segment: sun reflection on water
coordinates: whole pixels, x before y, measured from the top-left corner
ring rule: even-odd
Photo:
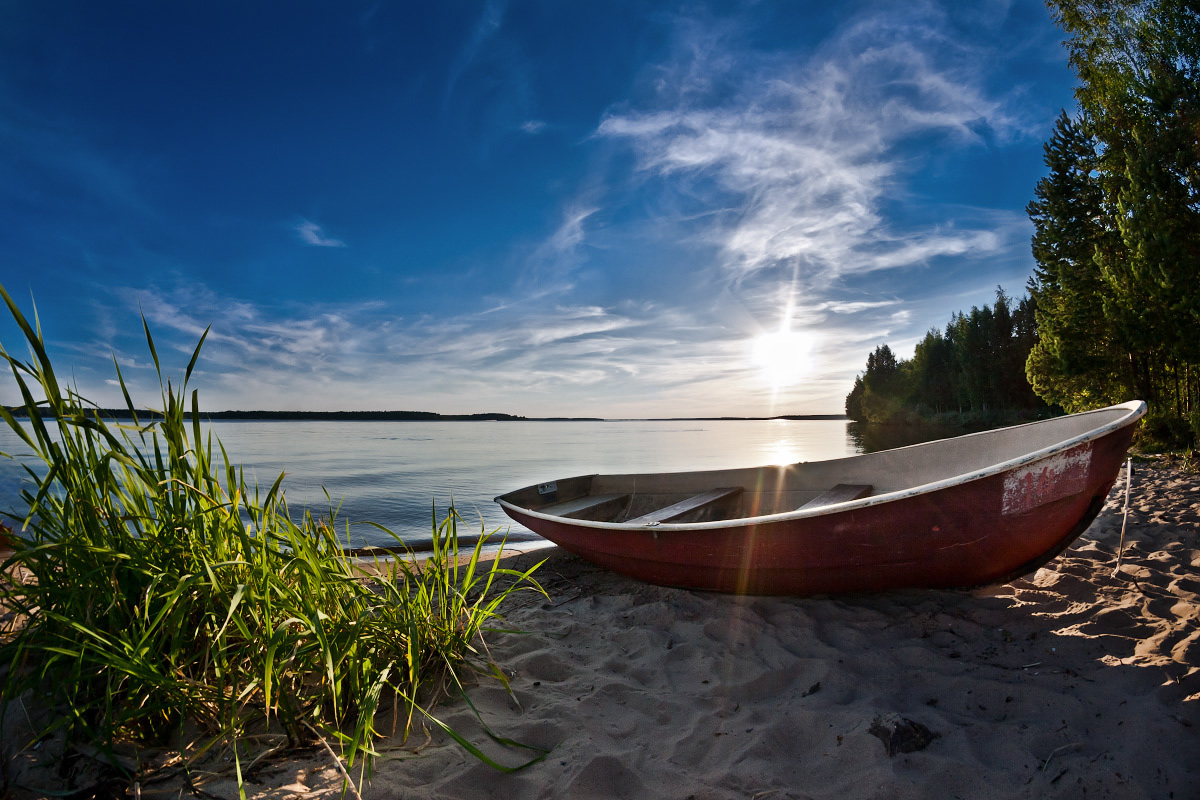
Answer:
[[[780,439],[763,446],[768,464],[781,466],[795,463],[801,460],[802,456],[794,441],[787,439]]]

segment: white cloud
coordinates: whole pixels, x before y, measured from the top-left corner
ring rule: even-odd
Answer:
[[[561,220],[556,228],[543,240],[515,258],[520,263],[518,276],[514,281],[510,292],[483,313],[491,313],[533,303],[546,303],[550,297],[562,297],[575,288],[573,273],[585,258],[580,251],[586,239],[585,222],[598,211],[598,207],[572,203],[563,210]]]
[[[736,59],[741,80],[730,94],[660,90],[657,95],[674,99],[668,107],[614,110],[599,123],[596,135],[630,142],[639,157],[639,168],[678,191],[696,194],[718,208],[733,209],[718,216],[708,236],[722,251],[724,268],[738,281],[761,270],[798,268],[803,282],[830,285],[843,275],[920,264],[934,257],[977,255],[994,251],[1000,242],[989,230],[903,229],[889,219],[883,204],[904,198],[904,177],[922,161],[904,149],[919,137],[933,147],[969,147],[981,143],[981,129],[1003,138],[1023,133],[1022,124],[982,90],[982,76],[931,27],[875,16],[850,28],[801,63],[733,54],[716,57],[711,39],[681,45],[682,58],[689,66],[660,70],[691,86],[706,86],[705,68]]]
[[[598,209],[594,207],[569,207],[564,212],[562,222],[559,227],[545,243],[545,250],[562,254],[574,252],[583,242],[585,237],[584,222],[595,213]]]
[[[850,314],[872,309],[887,307],[896,304],[898,300],[866,301],[831,301],[822,302],[813,307],[813,312],[830,311],[836,314]]]
[[[135,318],[139,305],[153,332],[165,374],[177,380],[204,328],[212,325],[192,382],[205,409],[413,409],[457,413],[496,411],[528,415],[593,416],[727,413],[729,408],[750,407],[755,401],[744,393],[759,391],[746,367],[738,332],[710,310],[687,311],[628,301],[615,306],[547,302],[483,312],[403,318],[380,302],[338,305],[317,302],[276,307],[257,305],[192,282],[174,285],[113,290],[117,314]],[[120,400],[103,380],[112,376],[107,351],[115,351],[137,404],[156,405],[157,391],[143,342],[130,325],[112,341],[94,343],[87,354],[88,374],[100,374],[88,394],[111,404]]]
[[[460,51],[450,69],[443,98],[443,108],[447,104],[460,78],[470,67],[488,40],[498,33],[502,24],[506,4],[497,0],[488,0],[472,31],[469,39]]]
[[[546,122],[542,120],[531,119],[524,122],[520,125],[520,129],[524,132],[533,135],[539,134],[545,130],[547,126]]]
[[[304,242],[313,246],[338,248],[347,246],[342,240],[326,236],[321,226],[308,220],[303,220],[293,228]]]

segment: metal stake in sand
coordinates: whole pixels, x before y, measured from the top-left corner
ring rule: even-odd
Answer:
[[[1122,557],[1128,514],[1130,493],[1132,478],[1132,459],[1127,459],[1126,482],[1126,488],[1121,533],[1117,556],[1117,560],[1112,575],[1116,576],[1119,571]]]

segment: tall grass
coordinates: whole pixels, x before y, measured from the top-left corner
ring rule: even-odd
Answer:
[[[202,433],[197,392],[187,390],[207,333],[199,341],[178,387],[164,377],[149,329],[142,323],[161,387],[161,410],[153,419],[135,406],[115,359],[116,376],[132,421],[120,424],[105,419],[74,388],[59,381],[48,357],[39,323],[31,325],[2,286],[0,293],[29,345],[27,362],[0,350],[30,415],[22,424],[0,406],[0,416],[44,464],[45,471],[25,466],[30,478],[14,526],[22,536],[3,570],[23,569],[30,579],[4,584],[2,602],[23,616],[26,626],[0,644],[4,705],[30,691],[59,712],[36,735],[60,732],[108,751],[121,740],[164,745],[191,723],[206,733],[200,753],[214,746],[230,747],[240,783],[253,753],[248,741],[275,741],[277,749],[333,742],[351,768],[357,759],[367,775],[377,736],[410,730],[418,719],[440,726],[427,710],[441,689],[460,688],[469,671],[504,677],[480,643],[513,591],[543,591],[528,571],[517,572],[480,559],[486,536],[468,553],[457,552],[458,514],[451,508],[440,525],[434,516],[434,548],[425,562],[382,563],[370,578],[342,553],[331,518],[290,517],[279,478],[266,492],[248,484],[221,445]],[[454,731],[447,732],[478,755],[487,758]]]

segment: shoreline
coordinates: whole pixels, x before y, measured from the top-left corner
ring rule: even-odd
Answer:
[[[524,567],[548,557],[538,574],[552,601],[527,593],[506,614],[506,622],[525,634],[491,634],[487,645],[510,681],[519,707],[493,679],[471,687],[470,698],[495,734],[553,750],[545,760],[513,775],[495,772],[440,735],[415,735],[406,749],[386,740],[364,798],[729,798],[1107,797],[1134,798],[1196,798],[1200,761],[1200,477],[1160,461],[1136,462],[1123,558],[1114,576],[1126,485],[1123,471],[1098,518],[1072,547],[1041,570],[1009,584],[973,591],[918,591],[808,598],[737,597],[650,586],[604,572],[554,547],[505,559],[505,566]],[[246,792],[257,800],[340,797],[343,784],[327,753],[307,751],[257,769]],[[520,764],[528,755],[491,743],[463,702],[446,701],[434,713],[504,764]],[[237,796],[232,775],[220,775],[203,785],[209,796]],[[180,783],[141,787],[145,795],[179,797]],[[899,737],[904,720],[928,730],[928,736]]]
[[[779,415],[750,417],[736,416],[701,416],[658,418],[545,417],[528,417],[496,412],[468,414],[443,414],[435,412],[407,411],[317,411],[228,410],[212,412],[201,412],[200,419],[222,421],[353,421],[456,422],[674,422],[697,421],[843,421],[849,418],[844,414]],[[128,420],[134,417],[129,409],[96,408],[95,412],[106,418]],[[149,409],[137,410],[138,418],[153,422],[162,419],[161,413]],[[28,410],[23,406],[5,407],[17,419],[29,419]],[[185,410],[184,419],[192,419],[192,413]]]

